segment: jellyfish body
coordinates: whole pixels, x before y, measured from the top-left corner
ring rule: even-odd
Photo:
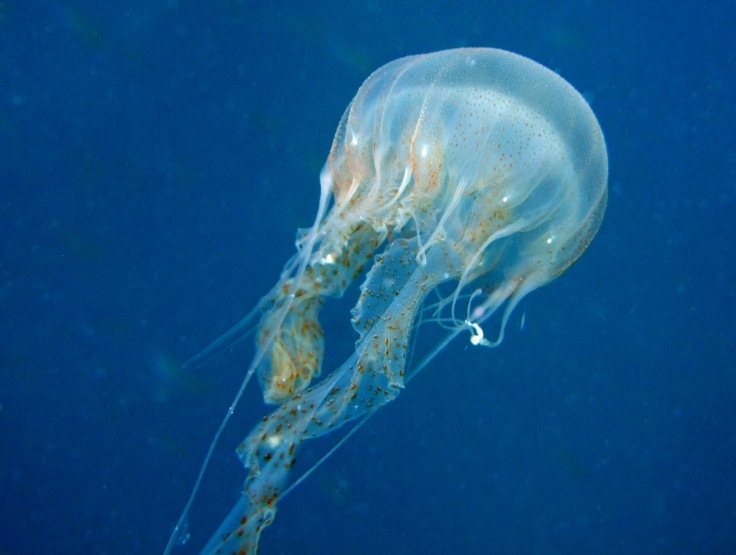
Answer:
[[[495,49],[458,49],[399,59],[380,68],[365,81],[342,117],[321,180],[320,207],[313,227],[297,236],[298,251],[260,306],[261,317],[256,338],[257,352],[248,374],[257,372],[267,401],[279,405],[246,438],[237,450],[248,472],[242,497],[203,552],[256,552],[261,531],[272,521],[301,443],[369,414],[396,397],[405,383],[409,345],[426,297],[444,283],[453,285],[434,303],[427,317],[448,329],[444,344],[464,330],[474,345],[498,345],[509,314],[524,295],[558,276],[586,249],[600,225],[607,199],[607,158],[604,139],[595,117],[584,99],[561,77],[529,59]],[[358,335],[354,353],[338,369],[311,386],[312,379],[320,373],[324,347],[318,311],[326,297],[342,295],[350,283],[369,266],[351,322]],[[501,330],[492,338],[485,337],[483,322],[498,313]]]

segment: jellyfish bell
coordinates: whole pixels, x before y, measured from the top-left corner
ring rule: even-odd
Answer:
[[[459,279],[457,294],[472,280],[485,273],[503,273],[504,283],[512,283],[516,303],[525,294],[560,274],[584,250],[598,226],[605,207],[607,166],[605,144],[594,116],[581,96],[557,75],[527,59],[505,52],[482,49],[463,49],[401,59],[384,66],[368,78],[342,117],[322,176],[323,190],[334,196],[334,205],[324,219],[317,222],[312,233],[317,238],[299,253],[308,270],[301,301],[295,302],[282,330],[285,340],[271,342],[260,375],[270,401],[279,401],[304,388],[319,369],[323,347],[317,319],[321,296],[340,296],[387,237],[416,241],[417,263],[434,267],[433,279]],[[312,331],[306,357],[300,350],[290,349],[293,358],[283,356],[283,343],[300,337],[300,330]],[[476,320],[490,315],[500,299],[490,297],[485,310],[477,311]],[[280,385],[290,384],[277,399],[268,376]],[[365,328],[359,310],[353,322]],[[433,246],[451,244],[453,252]],[[284,381],[284,368],[292,379]],[[265,317],[267,334],[271,322]]]
[[[250,434],[237,450],[248,472],[243,495],[203,552],[255,552],[263,528],[272,522],[302,442],[367,417],[397,395],[405,383],[457,335],[466,331],[472,345],[493,346],[500,344],[509,315],[525,295],[560,275],[587,247],[600,225],[607,199],[607,154],[601,129],[584,98],[562,78],[537,63],[509,52],[491,49],[457,49],[399,59],[380,68],[365,81],[343,115],[321,177],[320,203],[313,227],[298,234],[296,255],[287,263],[277,283],[246,320],[213,345],[209,351],[237,338],[250,320],[260,315],[256,333],[256,352],[243,383],[215,439],[225,425],[250,377],[257,373],[267,402],[278,405]],[[368,268],[351,321],[358,335],[353,353],[341,366],[318,382],[325,348],[319,313],[326,297],[338,297]],[[421,360],[409,366],[410,346],[417,323],[434,322],[448,332]],[[495,314],[500,318],[498,333],[489,336],[482,325]],[[177,527],[184,522],[193,494]],[[211,447],[194,491],[212,452]]]

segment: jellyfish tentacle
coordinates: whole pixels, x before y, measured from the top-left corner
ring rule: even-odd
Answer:
[[[468,184],[467,180],[461,179],[454,190],[451,198],[437,224],[429,237],[417,254],[417,262],[421,265],[426,265],[426,251],[438,242],[444,240],[446,235],[444,227],[451,216],[455,214],[461,199],[467,188]]]
[[[202,350],[187,360],[182,365],[182,369],[186,369],[192,366],[202,363],[219,352],[236,345],[248,337],[256,328],[254,321],[261,311],[262,307],[259,303],[244,317],[234,326]]]
[[[239,514],[231,513],[228,522],[208,544],[224,550],[238,546],[256,546],[262,531],[272,520],[300,446],[305,439],[323,435],[351,420],[366,416],[396,397],[403,387],[406,361],[412,326],[420,301],[410,293],[416,284],[428,281],[433,287],[446,278],[416,264],[416,239],[395,241],[376,261],[367,278],[355,314],[360,321],[373,323],[364,328],[354,353],[341,367],[318,384],[292,396],[251,432],[238,449],[239,456],[249,471],[244,490],[245,501],[238,504]],[[435,259],[452,257],[451,249],[434,248],[430,252]]]

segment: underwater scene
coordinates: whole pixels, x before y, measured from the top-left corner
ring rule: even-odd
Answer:
[[[0,492],[0,554],[43,553],[682,553],[730,553],[736,550],[736,233],[736,40],[731,29],[736,10],[730,3],[468,2],[265,3],[234,0],[199,4],[167,2],[0,2]]]

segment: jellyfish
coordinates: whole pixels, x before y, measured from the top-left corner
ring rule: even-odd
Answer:
[[[501,343],[510,314],[526,295],[563,273],[586,249],[599,228],[607,202],[607,151],[599,124],[584,98],[559,75],[524,57],[497,49],[463,48],[401,58],[378,69],[363,83],[342,117],[320,178],[321,192],[313,227],[297,232],[297,252],[285,266],[276,284],[249,315],[196,358],[202,358],[242,338],[250,326],[255,328],[255,353],[241,386],[214,439],[192,493],[167,547],[167,553],[186,528],[187,515],[217,439],[254,374],[260,382],[265,401],[275,405],[236,449],[248,473],[239,500],[204,549],[203,553],[256,553],[261,533],[275,518],[278,503],[293,486],[292,470],[303,442],[350,424],[358,427],[385,404],[395,399],[407,382],[456,336],[465,334],[472,345],[492,347]],[[340,297],[357,277],[364,276],[350,322],[357,335],[354,351],[342,365],[321,378],[325,334],[318,315],[327,297]],[[412,342],[419,324],[437,324],[444,333],[420,361],[412,362]],[[490,321],[496,322],[493,335],[487,332]]]

